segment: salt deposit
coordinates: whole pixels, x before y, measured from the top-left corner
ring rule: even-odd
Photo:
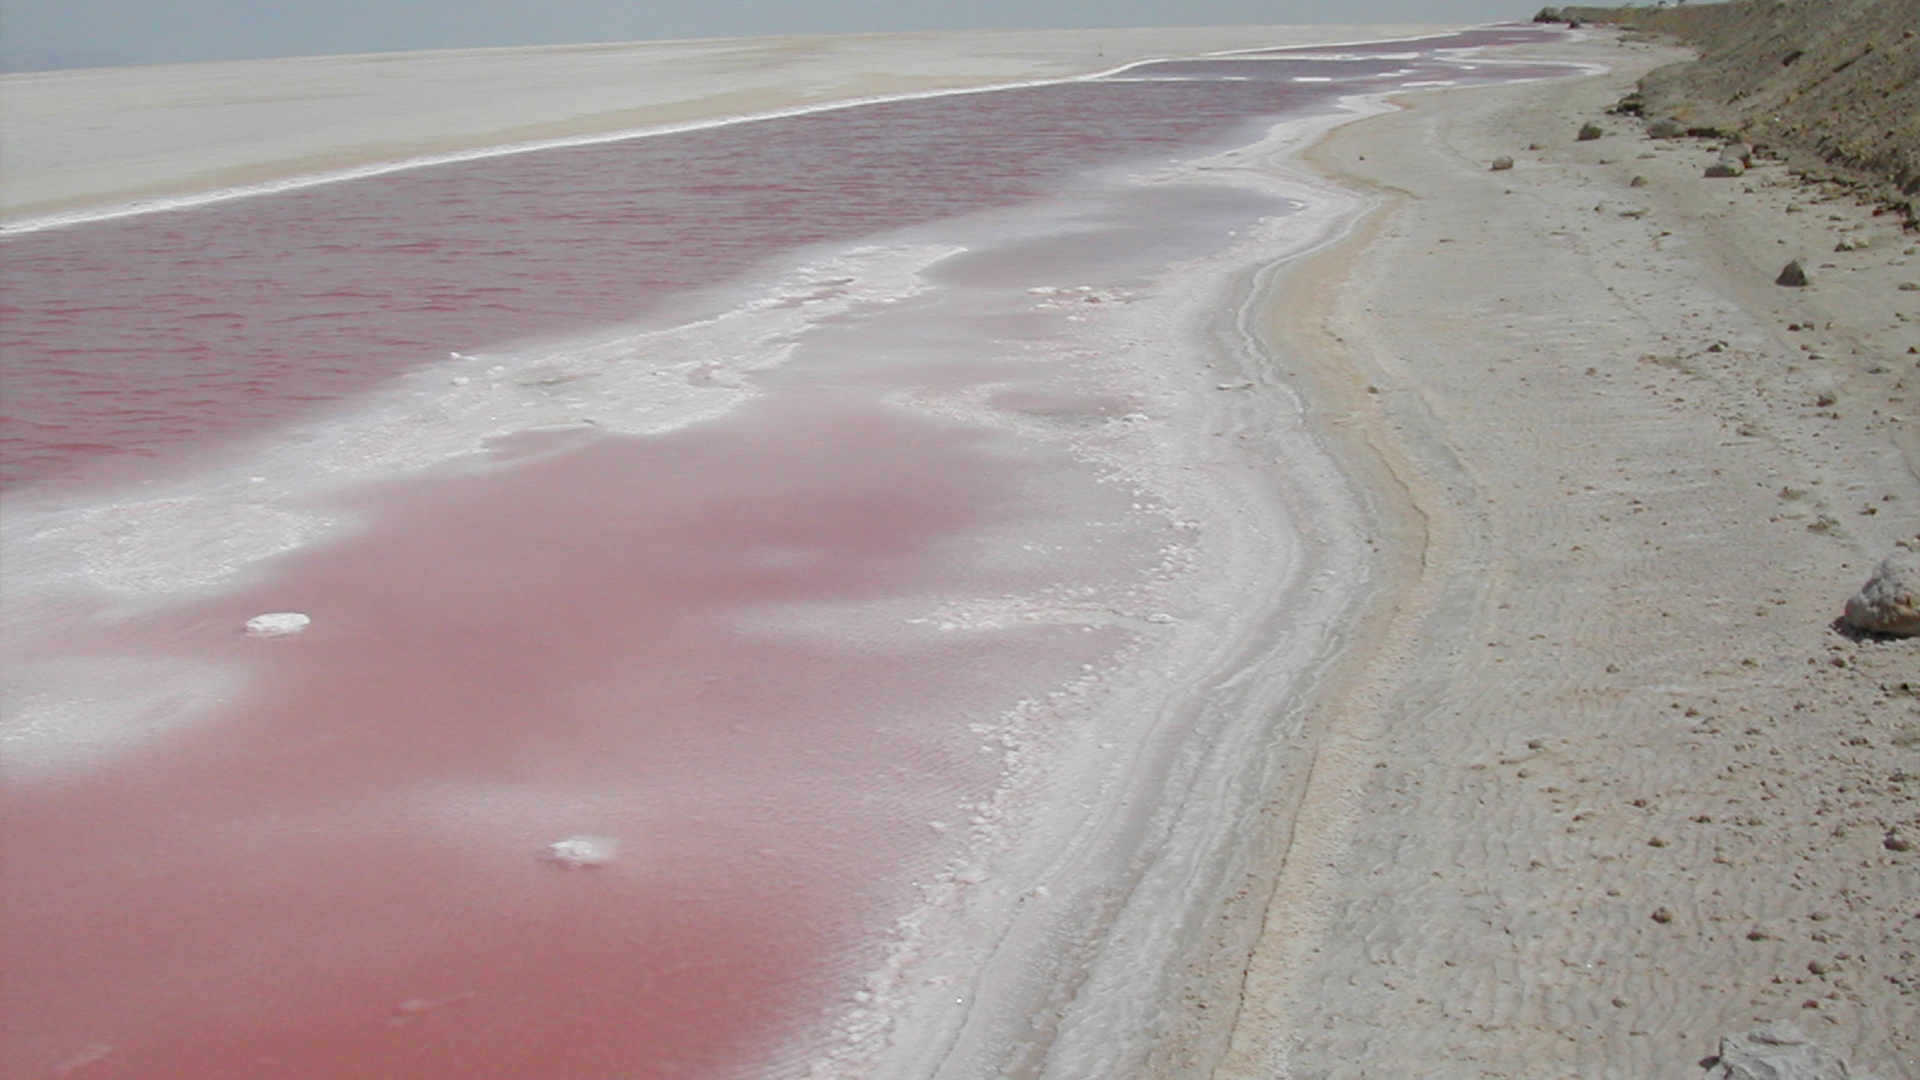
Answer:
[[[257,637],[275,637],[295,635],[304,632],[312,622],[311,618],[306,614],[290,612],[280,612],[259,615],[248,619],[244,626],[245,633]]]
[[[610,837],[584,835],[568,837],[548,845],[541,856],[565,869],[586,869],[602,867],[612,864],[620,853],[620,844]]]

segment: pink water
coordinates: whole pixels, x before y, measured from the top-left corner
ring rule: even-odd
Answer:
[[[654,441],[612,440],[486,476],[435,478],[364,495],[372,530],[289,562],[262,583],[108,627],[77,623],[39,643],[47,652],[149,652],[251,665],[256,688],[136,759],[9,800],[9,922],[9,984],[16,1053],[111,1042],[100,1076],[411,1076],[526,1077],[719,1075],[757,1048],[767,1029],[829,997],[816,960],[881,898],[867,892],[879,851],[894,873],[924,872],[913,851],[987,776],[960,719],[1009,707],[1019,686],[1063,680],[1065,663],[1095,659],[1111,641],[1056,629],[940,648],[916,662],[740,630],[742,613],[960,584],[938,545],[1015,512],[1007,462],[983,457],[976,436],[912,426],[861,409],[767,408]],[[572,834],[617,838],[624,854],[610,867],[564,871],[533,855]],[[233,633],[249,614],[294,606],[315,624],[301,639],[262,644]],[[447,1002],[443,1010],[408,1012],[407,1002]]]
[[[5,243],[5,463],[16,519],[7,637],[23,733],[9,737],[0,925],[0,1077],[640,1078],[804,1075],[884,957],[894,922],[943,881],[1017,755],[1045,749],[1049,712],[1030,707],[1153,638],[1136,596],[1173,581],[1164,560],[1188,541],[1153,492],[1084,441],[1143,408],[1084,334],[1086,323],[1183,259],[1204,258],[1288,204],[1230,188],[1132,188],[1092,170],[1209,151],[1357,87],[1461,73],[1443,64],[1357,61],[1348,84],[1296,84],[1274,60],[1244,62],[1138,70],[1127,79],[890,104],[439,168],[17,237]],[[225,535],[167,535],[175,508],[229,499],[211,478],[356,420],[356,401],[456,350],[498,353],[497,417],[465,456],[354,480],[261,464],[259,504],[349,524],[232,573],[125,590],[127,551],[219,546]],[[819,276],[768,307],[822,312],[752,340],[793,347],[783,364],[734,372],[756,395],[689,427],[624,435],[605,384],[650,377],[651,352],[549,378],[519,343],[631,321],[670,327],[789,264],[879,236],[890,251],[951,251],[956,235],[972,241],[892,292],[862,277]],[[542,854],[567,837],[606,838],[618,851],[605,865],[570,870]],[[273,641],[238,633],[247,617],[276,610],[310,614],[309,631]],[[723,365],[742,345],[699,326],[686,333]],[[50,715],[95,733],[69,743]],[[1024,707],[1018,744],[995,735]],[[545,408],[575,419],[515,424]]]
[[[71,476],[118,456],[156,457],[279,424],[448,354],[639,317],[797,249],[1038,198],[1088,167],[1207,143],[1253,116],[1282,112],[1311,98],[1293,86],[1185,82],[1070,85],[875,105],[645,139],[454,164],[175,213],[88,225],[12,239],[0,276],[0,348],[8,359],[5,413],[0,418],[0,487]]]

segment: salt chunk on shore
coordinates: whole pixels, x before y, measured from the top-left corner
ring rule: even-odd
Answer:
[[[274,637],[291,635],[303,632],[311,624],[311,618],[306,614],[291,612],[280,612],[258,615],[246,621],[244,629],[248,635],[259,637]]]
[[[566,869],[581,869],[601,867],[612,863],[618,855],[618,845],[616,841],[606,837],[582,835],[569,837],[548,845],[541,856],[546,860],[557,864]]]
[[[1881,562],[1860,590],[1845,603],[1844,620],[1858,630],[1900,636],[1920,636],[1920,541],[1907,541]]]

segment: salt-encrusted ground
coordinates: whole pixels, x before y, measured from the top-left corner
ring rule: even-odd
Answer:
[[[1920,1077],[1920,844],[1920,641],[1857,640],[1829,625],[1878,560],[1920,527],[1920,300],[1916,238],[1895,221],[1764,164],[1740,178],[1705,179],[1719,143],[1650,140],[1632,120],[1603,112],[1670,51],[1603,38],[1550,53],[1618,65],[1604,78],[1419,96],[1408,111],[1346,127],[1310,156],[1320,169],[1372,191],[1382,204],[1354,243],[1301,275],[1318,286],[1286,295],[1271,331],[1308,366],[1321,418],[1373,495],[1399,585],[1355,636],[1343,685],[1322,698],[1310,780],[1274,813],[1290,834],[1229,1060],[1213,1077],[1697,1077],[1721,1035],[1783,1018],[1882,1077]],[[1774,285],[1783,263],[1798,256],[1813,272],[1807,289]],[[1597,141],[1574,138],[1586,121],[1607,130]]]

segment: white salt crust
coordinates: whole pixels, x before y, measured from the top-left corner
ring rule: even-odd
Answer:
[[[618,859],[621,850],[618,841],[609,837],[589,835],[569,836],[549,844],[542,852],[542,859],[569,870],[590,869],[608,866]]]
[[[307,614],[293,612],[278,612],[254,616],[245,622],[243,629],[248,636],[268,638],[297,635],[305,631],[313,621]]]

